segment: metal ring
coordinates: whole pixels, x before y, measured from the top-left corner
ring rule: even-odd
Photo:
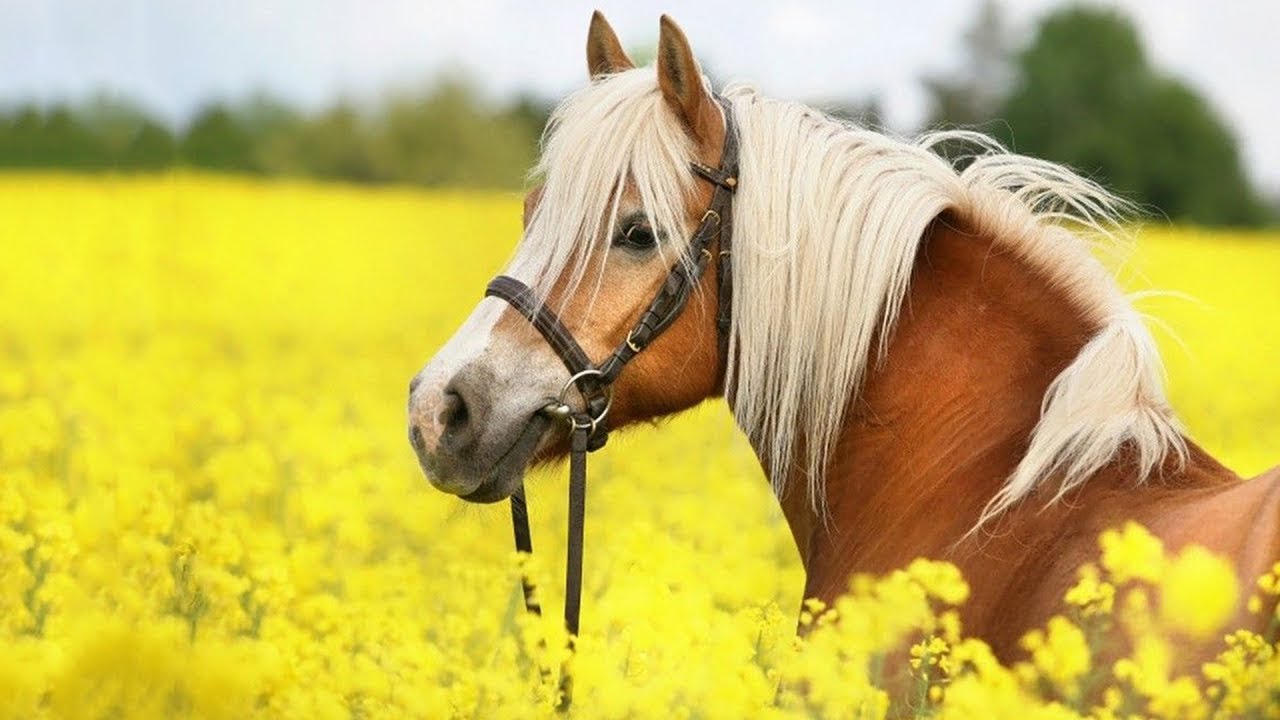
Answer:
[[[588,429],[588,436],[592,436],[595,434],[599,420],[603,418],[605,414],[601,414],[600,418],[593,418],[589,416],[589,424],[580,424],[574,415],[570,417],[570,424],[573,430],[582,429]]]
[[[572,375],[562,389],[556,401],[562,405],[566,405],[565,400],[570,389],[576,387],[578,381],[583,378],[592,376],[603,377],[603,372],[595,368],[589,368]],[[592,418],[591,430],[593,434],[597,423],[606,417],[612,405],[613,394],[611,386],[605,385],[602,388],[606,398],[606,405],[599,415]],[[583,395],[584,401],[588,399],[579,387],[579,392]],[[576,427],[577,423],[570,418]]]
[[[625,343],[632,352],[638,354],[644,349],[641,347],[637,346],[633,340],[634,327],[633,330],[629,330],[625,340]]]
[[[563,404],[570,389],[576,387],[576,383],[583,378],[592,376],[603,377],[603,373],[599,369],[593,368],[588,368],[572,375],[564,385],[557,398],[557,401]]]

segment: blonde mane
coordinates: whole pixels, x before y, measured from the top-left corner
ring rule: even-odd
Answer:
[[[735,249],[732,260],[735,288],[727,381],[735,417],[768,467],[779,496],[793,470],[805,478],[816,510],[824,509],[824,473],[851,398],[861,387],[869,368],[886,353],[926,227],[944,210],[957,212],[1064,290],[1100,329],[1049,388],[1026,454],[984,511],[980,525],[1056,478],[1055,501],[1110,462],[1121,447],[1133,447],[1143,481],[1172,453],[1185,458],[1185,442],[1164,396],[1162,367],[1155,345],[1140,317],[1074,227],[1105,238],[1120,220],[1127,205],[1095,184],[1056,164],[1009,154],[987,136],[965,131],[930,133],[911,143],[841,122],[801,104],[768,99],[741,85],[727,89],[741,140],[741,181],[734,208]],[[574,285],[584,278],[587,257],[612,236],[623,179],[632,180],[654,228],[680,228],[693,176],[686,170],[694,148],[663,102],[651,67],[611,75],[570,96],[554,113],[537,171],[545,181],[543,197],[511,269],[543,292],[568,268]],[[974,148],[963,171],[934,151],[943,143]]]

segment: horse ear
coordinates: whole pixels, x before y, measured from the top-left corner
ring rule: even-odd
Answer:
[[[719,116],[715,101],[703,83],[702,73],[684,33],[669,16],[663,14],[661,18],[657,58],[657,75],[660,88],[667,103],[685,125],[695,139],[704,140],[710,137],[710,123],[718,122]]]
[[[587,57],[589,74],[592,79],[605,75],[621,72],[635,67],[634,63],[624,51],[616,34],[600,11],[596,10],[592,15],[587,42]]]

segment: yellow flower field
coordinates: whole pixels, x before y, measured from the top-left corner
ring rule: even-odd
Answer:
[[[242,180],[178,174],[145,178],[0,174],[0,718],[229,718],[552,717],[555,685],[540,680],[540,668],[559,668],[564,476],[557,471],[529,478],[535,552],[526,569],[538,580],[547,617],[536,623],[524,615],[506,505],[473,508],[428,487],[405,440],[406,382],[467,314],[519,235],[519,197]],[[1265,613],[1280,590],[1279,568],[1256,587],[1237,587],[1219,559],[1194,549],[1170,554],[1136,525],[1100,537],[1099,557],[1064,600],[1063,615],[1024,638],[1028,661],[1004,668],[981,643],[964,637],[953,610],[969,590],[951,566],[923,561],[885,578],[856,578],[834,610],[809,603],[800,621],[818,626],[803,642],[793,639],[803,577],[789,534],[754,458],[720,403],[712,403],[662,425],[617,436],[592,461],[587,523],[583,629],[574,666],[576,717],[1035,717],[1280,717],[1280,650],[1273,637],[1234,633],[1219,660],[1178,676],[1170,630],[1215,638],[1237,592]],[[1129,287],[1174,290],[1196,298],[1152,297],[1141,305],[1172,332],[1157,330],[1169,366],[1171,394],[1194,438],[1246,476],[1280,461],[1280,236],[1155,228],[1145,229],[1121,273]],[[907,638],[913,693],[897,705],[876,684],[888,648]],[[1114,662],[1098,657],[1093,639],[1105,627],[1119,627],[1133,642],[1132,653]]]

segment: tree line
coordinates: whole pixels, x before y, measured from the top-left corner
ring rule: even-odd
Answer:
[[[550,107],[527,98],[497,108],[483,101],[465,79],[445,78],[423,92],[392,94],[371,108],[343,101],[309,115],[265,95],[235,103],[219,102],[205,106],[182,128],[173,128],[127,100],[103,96],[75,106],[64,104],[42,107],[31,103],[0,111],[0,168],[64,168],[76,170],[157,170],[176,166],[275,176],[302,176],[366,183],[402,183],[472,187],[518,187],[533,158]]]
[[[1061,8],[1042,19],[1029,43],[1012,43],[998,3],[987,1],[964,36],[966,61],[952,74],[923,78],[931,109],[928,126],[976,127],[993,135],[1016,151],[1065,163],[1148,208],[1154,214],[1202,224],[1258,225],[1277,218],[1248,181],[1234,134],[1208,102],[1189,85],[1151,65],[1133,23],[1116,10],[1085,7]],[[444,77],[421,91],[393,93],[374,103],[341,102],[308,114],[266,96],[207,105],[181,127],[173,127],[125,99],[102,97],[78,105],[29,103],[0,109],[0,168],[142,171],[184,167],[275,176],[301,176],[365,183],[397,183],[458,187],[519,187],[536,155],[538,141],[550,111],[551,102],[527,96],[501,105],[485,101],[463,76]],[[874,100],[846,104],[847,111],[864,121],[876,115]]]

